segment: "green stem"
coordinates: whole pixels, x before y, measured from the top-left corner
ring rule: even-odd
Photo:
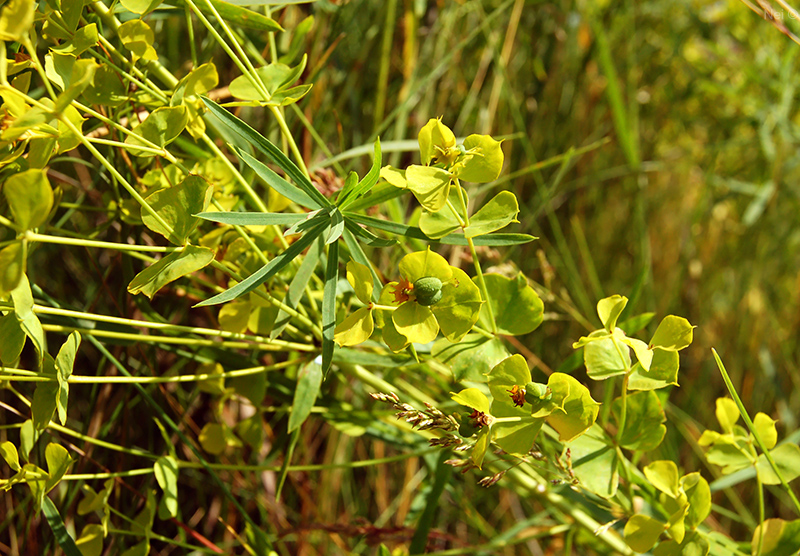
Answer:
[[[166,376],[152,376],[148,377],[136,376],[94,376],[72,375],[66,381],[71,384],[150,384],[183,383],[232,378],[255,375],[296,365],[299,360],[293,360],[267,366],[261,366],[218,373],[203,373],[188,375]],[[18,382],[58,382],[57,378],[53,376],[46,376],[21,369],[5,369],[0,370],[0,375],[3,379]]]
[[[46,235],[28,231],[24,233],[24,239],[34,242],[43,243],[78,246],[89,248],[93,248],[110,249],[120,251],[130,251],[160,253],[170,253],[183,250],[183,247],[173,247],[137,245],[81,239]]]
[[[273,340],[266,342],[218,341],[212,340],[136,334],[116,332],[48,324],[41,325],[45,331],[68,334],[76,330],[83,335],[101,338],[110,338],[135,342],[177,345],[183,345],[209,347],[224,347],[234,349],[243,349],[273,351],[284,351],[288,349],[307,352],[317,351],[316,346],[280,340]]]
[[[476,272],[476,276],[478,280],[478,285],[481,291],[485,304],[491,325],[493,334],[497,334],[498,330],[493,310],[479,260],[472,237],[467,239],[468,243],[473,260],[474,267]]]
[[[765,457],[780,482],[782,487],[786,491],[793,503],[797,514],[800,515],[800,502],[793,491],[784,478],[777,464],[761,438],[746,410],[716,350],[712,347],[712,352],[726,386],[732,398],[736,404],[741,416],[762,453]]]

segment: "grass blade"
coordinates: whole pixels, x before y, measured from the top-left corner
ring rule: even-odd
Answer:
[[[67,556],[82,556],[82,555],[74,540],[67,531],[63,521],[56,506],[49,497],[45,496],[42,505],[42,511],[55,537],[58,544]]]

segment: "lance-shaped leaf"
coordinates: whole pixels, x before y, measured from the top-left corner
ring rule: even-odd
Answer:
[[[283,300],[284,305],[296,309],[303,295],[321,255],[323,246],[320,240],[311,246],[307,252],[299,268],[295,274],[291,282],[288,290]],[[269,337],[273,339],[278,337],[290,320],[291,316],[281,309],[276,316],[275,323]]]
[[[324,206],[314,200],[301,190],[294,186],[274,172],[265,164],[256,158],[250,155],[239,148],[234,146],[233,148],[244,163],[251,167],[260,178],[270,187],[288,199],[303,207],[314,209]]]
[[[334,338],[336,322],[335,305],[338,277],[339,253],[339,242],[335,241],[329,246],[327,263],[323,290],[322,313],[322,373],[326,374],[330,369],[332,362],[334,350]]]
[[[345,216],[349,220],[362,225],[376,228],[394,234],[410,238],[430,241],[429,237],[420,228],[349,212]],[[539,238],[525,234],[507,233],[496,233],[472,238],[475,246],[509,246],[526,244]],[[469,244],[465,236],[458,234],[451,234],[430,243],[438,243],[449,245],[467,246]]]
[[[376,184],[380,176],[382,159],[380,141],[378,137],[374,145],[373,161],[372,166],[368,173],[358,182],[353,184],[349,187],[345,186],[337,202],[343,212],[363,195],[369,192]]]
[[[220,304],[230,301],[252,291],[273,276],[309,246],[324,230],[327,224],[323,222],[315,226],[283,252],[277,256],[259,270],[226,291],[195,305],[197,307]],[[331,341],[333,328],[331,326]]]
[[[202,212],[195,215],[198,218],[214,222],[231,225],[250,226],[263,226],[272,225],[291,226],[303,221],[307,218],[307,214],[255,212]]]
[[[284,171],[288,177],[320,207],[326,207],[331,205],[330,201],[322,195],[296,165],[289,160],[284,153],[268,140],[243,121],[208,98],[201,97],[211,113],[223,122],[229,130],[233,132],[266,156]]]
[[[207,0],[214,9],[226,22],[237,26],[264,32],[280,32],[284,30],[275,20],[257,12],[236,4],[222,0]],[[195,2],[197,9],[207,16],[215,17],[214,13],[207,5],[205,0],[199,2]],[[164,0],[164,3],[182,8],[184,8],[185,4],[184,0]],[[258,2],[254,2],[251,4],[258,4]]]
[[[318,363],[312,361],[303,365],[298,374],[297,383],[295,390],[292,408],[289,418],[288,429],[289,433],[301,426],[310,414],[314,404],[319,394],[323,377],[323,373],[322,369]]]
[[[169,254],[145,269],[135,276],[128,286],[129,293],[134,294],[142,293],[151,299],[163,286],[181,277],[201,269],[205,267],[214,260],[214,252],[207,248],[188,245],[182,249]]]

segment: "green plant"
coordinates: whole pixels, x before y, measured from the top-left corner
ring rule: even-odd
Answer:
[[[513,265],[492,273],[484,268],[487,249],[524,247],[534,236],[500,231],[519,220],[520,204],[512,190],[492,191],[502,182],[503,142],[479,133],[460,140],[440,119],[428,119],[418,134],[419,164],[384,163],[383,143],[375,139],[366,173],[343,172],[331,192],[312,173],[286,113],[313,92],[302,42],[314,19],[298,19],[280,56],[273,33],[284,30],[267,7],[264,14],[215,0],[84,2],[8,0],[0,13],[0,96],[2,103],[0,241],[0,376],[11,439],[0,443],[8,474],[0,484],[15,495],[29,488],[19,507],[41,508],[58,544],[67,554],[145,554],[156,543],[202,552],[290,553],[274,504],[286,501],[290,473],[380,466],[422,456],[433,479],[418,497],[408,553],[423,553],[453,467],[485,473],[480,486],[500,485],[547,506],[548,535],[599,553],[740,554],[742,547],[704,524],[711,510],[711,487],[698,471],[683,472],[675,460],[651,457],[665,439],[668,397],[680,374],[679,352],[693,343],[693,326],[681,316],[665,316],[647,342],[634,337],[648,326],[654,314],[626,315],[627,297],[596,295],[600,327],[580,337],[560,369],[544,373],[511,349],[543,323],[545,304],[557,294],[529,279]],[[748,472],[757,479],[759,512],[750,541],[755,554],[783,554],[798,550],[797,520],[767,519],[762,488],[778,484],[800,512],[788,482],[800,475],[800,453],[793,443],[777,444],[775,421],[760,412],[752,422],[718,359],[734,402],[716,402],[721,432],[704,431],[698,442],[708,447],[707,460],[729,474]],[[295,465],[293,459],[323,423],[329,435],[368,436],[370,445],[385,442],[401,447],[395,455]],[[163,17],[186,22],[191,70],[162,64],[154,31]],[[616,83],[609,91],[630,167],[642,162]],[[241,74],[227,80],[231,102],[219,97],[220,63],[195,43],[203,32],[207,49],[220,48]],[[71,262],[77,280],[91,276],[76,293],[52,278],[47,261],[55,256]],[[204,534],[192,529],[193,516],[226,499],[230,510]],[[571,161],[604,142],[539,162],[535,169],[558,163],[557,186]],[[617,80],[606,41],[599,38],[603,71]],[[274,473],[270,496],[263,494],[255,473]],[[114,384],[126,392],[106,409],[104,391]],[[483,31],[513,2],[504,2],[482,20]],[[268,113],[273,134],[246,123]],[[495,550],[508,541],[500,534],[473,552]],[[64,175],[87,168],[97,175],[83,183]],[[292,112],[312,137],[317,132],[302,111]],[[582,360],[590,383],[571,376]],[[575,319],[590,325],[589,318],[562,300]],[[262,45],[244,30],[267,33]],[[84,272],[100,258],[97,275]],[[65,338],[52,356],[53,337]],[[468,258],[473,276],[460,268]],[[740,414],[749,430],[735,426]]]

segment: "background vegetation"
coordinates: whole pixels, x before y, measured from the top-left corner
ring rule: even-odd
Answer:
[[[514,191],[521,204],[519,231],[539,236],[538,242],[511,248],[481,250],[486,266],[517,267],[534,282],[545,304],[545,321],[533,334],[507,340],[535,368],[584,373],[570,344],[596,326],[595,301],[616,292],[630,297],[627,314],[681,315],[697,326],[694,344],[682,353],[681,387],[670,393],[668,437],[651,459],[670,459],[712,481],[720,472],[706,463],[697,444],[698,432],[715,426],[714,399],[727,393],[710,352],[712,345],[721,354],[747,408],[778,418],[781,438],[797,430],[800,407],[797,339],[800,325],[800,233],[797,227],[800,123],[796,90],[797,46],[738,1],[551,2],[525,1],[322,0],[275,10],[274,16],[289,33],[275,35],[274,49],[292,66],[309,53],[302,81],[315,86],[285,117],[312,174],[335,189],[350,169],[365,174],[376,135],[384,144],[411,139],[411,144],[384,149],[384,163],[402,166],[416,161],[416,132],[432,117],[440,117],[460,136],[476,132],[504,138],[505,168],[497,185]],[[434,475],[438,453],[428,451],[426,438],[393,421],[393,413],[370,398],[369,392],[394,390],[405,400],[444,401],[454,387],[450,376],[435,367],[403,366],[373,374],[344,364],[324,382],[323,395],[297,438],[285,432],[297,372],[271,373],[262,413],[266,422],[264,443],[227,452],[219,461],[271,465],[271,470],[218,472],[235,496],[260,513],[262,523],[283,554],[372,554],[377,543],[406,548],[419,530],[420,516],[432,523],[427,547],[441,554],[560,554],[571,548],[609,552],[562,515],[509,479],[488,490],[478,486],[475,473]],[[31,281],[64,305],[98,313],[217,328],[217,310],[189,308],[202,299],[194,286],[178,286],[150,302],[125,290],[139,266],[115,252],[41,245],[28,261]],[[69,417],[80,433],[160,455],[177,437],[152,425],[156,414],[132,388],[109,384],[73,387]],[[241,515],[202,471],[181,471],[180,520],[157,522],[153,554],[182,553],[205,539],[240,554]],[[124,243],[132,232],[124,219],[104,219],[110,200],[107,173],[81,148],[52,160],[49,176],[76,212],[59,220]],[[162,9],[148,15],[161,65],[180,79],[198,62],[215,61],[222,87],[240,75],[205,28],[195,23],[190,32],[183,9]],[[264,360],[250,353],[121,342],[107,344],[112,355],[153,376],[193,371],[207,357],[241,368]],[[55,544],[26,490],[5,491],[0,502],[0,553],[54,553]],[[147,389],[192,436],[214,417],[235,422],[250,410],[235,399],[221,406],[195,388],[161,384]],[[756,495],[753,484],[744,483],[713,500],[736,511],[714,513],[712,528],[749,543]],[[137,454],[107,453],[80,438],[62,436],[81,457],[72,474],[140,468]],[[136,515],[156,481],[151,474],[116,479],[114,505],[118,517]],[[243,108],[238,115],[280,145],[276,120],[263,108]],[[82,374],[109,374],[109,355],[87,345],[75,366]],[[79,479],[60,485],[61,515],[73,514],[83,496]],[[11,430],[27,410],[5,389],[0,420]],[[271,36],[244,30],[249,56],[269,58]],[[184,136],[174,150],[188,160],[204,160],[210,153]],[[130,178],[142,178],[123,151],[108,149],[110,160]],[[374,250],[373,262],[384,271],[396,265],[398,253]],[[459,248],[440,251],[453,264],[468,267],[469,252]],[[778,492],[767,497],[771,515],[791,517]],[[411,203],[391,208],[412,224],[418,216]],[[130,546],[120,532],[105,553],[121,553]],[[433,512],[424,505],[432,488],[445,492]],[[115,115],[131,117],[136,106],[123,105]],[[210,95],[227,101],[223,89]]]

